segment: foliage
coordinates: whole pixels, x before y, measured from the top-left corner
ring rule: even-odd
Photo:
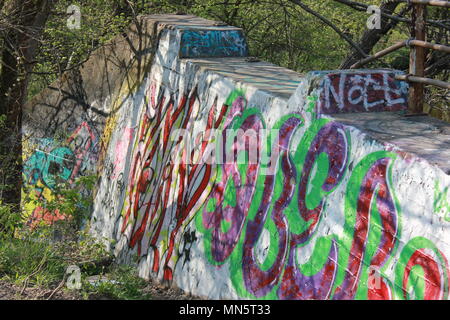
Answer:
[[[54,289],[67,280],[66,271],[69,266],[78,265],[81,270],[82,288],[78,291],[73,291],[75,295],[85,299],[99,298],[104,299],[150,299],[149,295],[142,290],[147,286],[147,282],[136,274],[136,269],[129,266],[109,265],[99,265],[99,261],[112,258],[100,243],[85,233],[79,234],[80,241],[57,242],[49,241],[50,228],[40,228],[18,238],[0,239],[0,280],[13,282],[23,288],[34,287]],[[92,275],[101,275],[101,280],[95,282],[89,281]],[[64,286],[64,290],[71,291]]]
[[[20,238],[0,239],[0,277],[4,279],[9,280],[21,285],[41,286],[48,287],[58,284],[64,277],[68,266],[86,263],[86,261],[95,261],[109,256],[104,247],[96,241],[83,233],[84,240],[80,241],[57,242],[51,241],[52,228],[40,228],[35,230],[22,233]],[[90,269],[94,272],[100,272],[104,269]]]
[[[11,204],[3,203],[1,199],[1,195],[4,191],[9,190],[11,186],[7,183],[6,174],[12,174],[12,171],[9,165],[11,160],[9,154],[0,154],[0,163],[2,164],[0,168],[0,239],[4,238],[8,238],[14,235],[16,230],[22,226],[22,221],[23,219],[21,214],[17,207]],[[0,115],[0,131],[4,131],[7,130],[6,125],[6,115]],[[5,144],[6,142],[1,141],[0,145]]]
[[[63,220],[58,220],[52,227],[52,229],[71,229],[74,233],[81,228],[85,222],[89,219],[93,201],[92,196],[96,179],[95,175],[77,177],[73,182],[64,182],[58,183],[52,192],[53,197],[49,200],[41,199],[32,199],[31,195],[32,195],[31,187],[25,187],[24,191],[24,201],[32,203],[36,206],[38,206],[54,215],[61,215],[66,218]],[[41,227],[44,223],[40,223]]]
[[[130,22],[130,17],[126,17],[124,13],[116,12],[118,6],[121,1],[112,0],[81,0],[77,1],[65,0],[59,0],[54,9],[54,14],[50,16],[45,28],[35,65],[29,89],[29,95],[30,97],[38,93],[59,77],[66,70],[75,69],[88,58],[90,53],[94,50],[103,45],[113,37],[121,32]],[[75,5],[79,7],[81,11],[81,18],[80,29],[68,29],[67,24],[68,15],[67,8],[71,5]]]
[[[19,211],[15,210],[13,206],[9,204],[2,204],[0,200],[0,239],[5,239],[13,237],[17,230],[21,229],[23,226],[23,218]]]
[[[74,293],[84,298],[90,298],[94,296],[113,299],[136,299],[149,298],[140,290],[146,286],[146,281],[138,277],[130,267],[113,267],[110,273],[113,257],[106,249],[103,242],[91,236],[86,229],[79,231],[89,215],[92,203],[91,195],[95,182],[95,176],[85,176],[77,178],[72,184],[64,183],[58,184],[54,191],[55,197],[50,201],[44,202],[34,201],[39,205],[51,212],[57,211],[63,213],[67,218],[63,220],[59,220],[50,225],[42,224],[37,228],[21,228],[23,224],[23,218],[8,206],[0,204],[0,226],[4,229],[0,230],[0,279],[10,281],[22,287],[56,288],[67,280],[66,270],[71,266],[76,265],[81,269],[82,283],[81,291]],[[88,280],[89,276],[106,274],[111,281],[91,284]]]
[[[5,240],[0,240],[0,275],[4,279],[9,280],[21,285],[26,283],[32,285],[46,286],[47,287],[62,279],[67,265],[60,255],[53,249],[51,243],[37,239],[30,238],[22,239],[13,238]]]
[[[57,196],[53,202],[47,203],[47,208],[51,211],[57,210],[62,213],[71,217],[75,224],[75,228],[79,229],[84,221],[89,218],[92,206],[92,194],[96,179],[96,176],[81,176],[75,179],[74,183],[70,184],[67,183],[59,184],[54,192]]]
[[[104,278],[100,278],[94,282],[89,282],[85,277],[83,281],[82,295],[85,299],[100,298],[130,300],[143,300],[152,298],[149,294],[144,292],[145,287],[147,286],[147,282],[138,276],[135,268],[129,266],[119,265],[113,268]]]

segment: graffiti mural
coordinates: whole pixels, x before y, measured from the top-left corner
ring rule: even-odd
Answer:
[[[30,149],[33,148],[31,154],[24,162],[24,180],[26,185],[33,190],[28,194],[29,200],[24,204],[29,217],[28,224],[33,227],[42,222],[51,223],[65,218],[65,215],[56,209],[55,212],[51,212],[45,208],[45,203],[55,198],[53,192],[59,183],[67,182],[72,183],[79,175],[84,175],[93,170],[95,163],[95,151],[97,140],[95,133],[86,122],[82,122],[70,135],[66,140],[61,143],[49,138],[40,139],[36,144],[31,143]]]
[[[320,95],[318,106],[318,110],[324,114],[329,114],[343,112],[358,112],[391,111],[398,111],[406,109],[407,93],[407,88],[399,81],[395,80],[395,74],[392,72],[375,72],[353,73],[349,74],[345,73],[331,73],[324,76],[322,85],[323,89]]]
[[[397,153],[383,150],[370,152],[356,161],[352,156],[352,141],[349,128],[313,112],[318,96],[307,98],[308,110],[314,117],[307,121],[304,113],[290,113],[281,117],[269,128],[260,109],[249,106],[245,91],[235,89],[219,107],[217,98],[202,111],[207,115],[200,135],[194,135],[193,150],[186,149],[187,140],[171,138],[178,128],[192,133],[196,117],[190,117],[201,104],[197,86],[179,96],[152,82],[147,91],[146,103],[131,148],[130,174],[126,183],[124,204],[121,210],[120,231],[126,238],[130,249],[137,248],[137,255],[143,259],[151,253],[151,272],[163,275],[164,280],[173,281],[180,258],[185,255],[182,267],[190,260],[192,247],[201,240],[208,265],[229,269],[232,286],[239,297],[255,299],[408,299],[412,298],[435,299],[448,297],[447,262],[444,254],[426,238],[412,249],[400,247],[402,211],[393,186],[393,167],[400,157]],[[338,189],[343,193],[342,203],[331,211],[343,220],[342,232],[323,234],[322,228],[331,205],[329,199]],[[250,144],[226,133],[231,130],[256,133],[256,157],[250,162]],[[211,130],[217,130],[222,140],[214,149],[222,160],[212,164],[205,160],[212,140]],[[314,248],[304,254],[310,258],[299,263],[298,258],[308,245]],[[123,147],[123,141],[114,146],[116,152]],[[272,128],[268,136],[258,134]],[[272,160],[263,162],[264,154]],[[418,269],[423,268],[424,281]],[[397,271],[392,276],[393,265]]]
[[[181,44],[180,57],[183,58],[218,57],[244,57],[248,55],[248,50],[245,38],[241,30],[198,30],[192,29],[190,30],[183,30],[181,37]]]
[[[228,164],[219,169],[221,180],[216,182],[203,208],[197,216],[197,226],[205,235],[205,253],[212,264],[221,265],[229,261],[233,284],[240,296],[251,298],[288,299],[379,299],[407,298],[406,289],[409,277],[414,277],[409,270],[416,264],[423,268],[425,274],[424,289],[417,288],[416,298],[429,299],[445,298],[448,290],[447,275],[448,270],[445,256],[428,241],[428,245],[411,253],[403,268],[404,273],[400,291],[393,281],[386,278],[383,271],[398,246],[401,214],[392,186],[392,164],[398,156],[394,153],[381,151],[368,154],[352,170],[346,189],[345,206],[341,212],[346,214],[343,236],[331,235],[317,239],[313,253],[306,264],[300,266],[296,260],[304,245],[312,240],[320,222],[327,196],[339,185],[347,171],[350,154],[350,138],[343,126],[325,119],[318,119],[307,130],[297,147],[291,150],[290,139],[294,131],[303,124],[298,114],[282,118],[279,128],[281,153],[277,160],[278,171],[273,175],[268,175],[263,168],[251,167],[240,169],[236,163]],[[255,248],[264,229],[270,234],[270,244],[268,256],[262,260],[257,258]],[[261,118],[248,116],[246,120],[262,123]],[[423,250],[432,246],[435,258]],[[402,263],[397,261],[397,269],[401,271]]]
[[[315,114],[311,123],[306,122],[302,113],[287,114],[275,122],[270,135],[261,140],[259,132],[269,128],[260,109],[249,107],[245,91],[234,90],[221,107],[217,105],[217,98],[205,109],[208,115],[202,135],[196,137],[193,150],[186,152],[184,139],[170,139],[176,129],[193,130],[189,118],[200,99],[196,87],[178,98],[153,82],[149,87],[146,107],[138,127],[133,149],[133,158],[122,214],[121,233],[127,235],[129,248],[137,248],[138,257],[152,254],[152,271],[156,274],[162,269],[163,279],[172,280],[180,256],[186,255],[183,265],[190,260],[190,250],[195,241],[202,241],[208,263],[219,268],[229,268],[232,285],[239,297],[257,299],[406,299],[415,298],[430,299],[445,298],[448,290],[446,258],[429,239],[418,243],[414,250],[403,247],[399,253],[402,211],[393,189],[392,176],[393,165],[400,158],[395,152],[377,151],[364,155],[355,165],[351,153],[351,135],[347,127]],[[343,216],[343,233],[322,235],[320,231],[327,210],[332,204],[327,200],[345,180],[343,206],[332,211]],[[218,130],[223,139],[214,149],[224,158],[215,165],[204,161],[213,129]],[[230,130],[256,133],[257,156],[250,162],[250,143],[236,139],[236,135],[225,134]],[[307,245],[313,246],[309,259],[300,264],[298,259]],[[386,273],[393,264],[396,269],[395,277]],[[418,267],[424,269],[425,280],[419,279]],[[266,243],[266,254],[261,255],[262,238]],[[313,96],[306,100],[314,105],[318,99]],[[403,260],[394,260],[395,255],[406,256]],[[268,163],[263,161],[264,154],[271,159]],[[295,134],[302,136],[293,144]]]
[[[122,233],[127,233],[129,237],[129,245],[132,249],[137,245],[138,255],[145,255],[149,250],[153,250],[153,271],[158,272],[160,265],[161,250],[166,256],[163,267],[165,279],[172,280],[172,274],[174,265],[178,259],[173,256],[175,248],[179,243],[180,233],[192,219],[192,213],[197,205],[211,177],[211,165],[199,163],[188,165],[186,159],[194,156],[194,150],[190,155],[185,150],[182,139],[175,141],[171,139],[175,129],[184,129],[188,130],[192,123],[189,119],[198,100],[196,87],[190,93],[182,96],[177,103],[175,97],[169,94],[161,87],[158,93],[154,84],[150,87],[147,107],[137,130],[137,136],[133,150],[131,171],[126,192],[126,198],[122,213],[124,217],[121,228]],[[227,106],[223,105],[219,112],[215,115],[216,105],[212,105],[204,131],[218,128],[227,110]],[[199,140],[199,150],[200,156],[205,152],[209,137],[205,136]],[[158,248],[157,244],[161,242],[161,231],[170,224],[170,232],[165,231],[166,235],[164,248]],[[174,154],[184,161],[174,161]]]
[[[432,241],[422,237],[417,237],[410,240],[405,246],[401,253],[400,258],[397,264],[395,275],[395,286],[397,290],[397,297],[400,299],[433,300],[448,300],[449,276],[448,261],[441,251],[435,245]]]

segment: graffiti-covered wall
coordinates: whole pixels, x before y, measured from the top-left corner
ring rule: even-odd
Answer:
[[[101,163],[100,153],[106,146],[104,142],[108,119],[113,118],[120,106],[120,101],[130,93],[140,83],[152,57],[152,43],[158,31],[150,28],[144,18],[141,26],[131,25],[126,36],[121,35],[91,55],[89,60],[79,68],[66,73],[26,104],[24,112],[23,139],[24,150],[23,154],[25,194],[22,200],[28,226],[36,227],[42,223],[47,224],[66,218],[66,214],[57,210],[48,210],[48,204],[55,200],[56,188],[61,184],[72,186],[79,177],[96,175]]]
[[[132,86],[121,86],[121,94],[111,94],[109,102],[115,109],[94,132],[82,122],[60,147],[39,139],[49,165],[37,160],[42,154],[27,156],[27,174],[38,189],[42,185],[51,189],[54,174],[70,180],[89,166],[98,174],[90,230],[124,263],[135,264],[141,276],[171,283],[190,293],[210,298],[255,299],[448,299],[450,246],[445,236],[450,232],[449,174],[450,125],[427,117],[405,117],[408,85],[395,79],[396,70],[312,71],[304,76],[283,68],[248,58],[248,49],[241,30],[194,17],[163,15],[143,18],[155,35],[148,65]],[[56,159],[71,158],[71,165]]]

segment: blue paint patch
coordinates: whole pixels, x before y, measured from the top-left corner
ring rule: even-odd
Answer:
[[[182,30],[181,41],[180,58],[190,58],[213,57],[243,57],[248,56],[248,47],[244,36],[241,30]]]
[[[57,147],[48,153],[41,150],[36,150],[24,164],[24,170],[25,182],[29,185],[35,186],[40,179],[44,185],[51,189],[55,188],[58,182],[63,182],[68,181],[72,173],[75,162],[75,156],[69,148],[65,147]]]

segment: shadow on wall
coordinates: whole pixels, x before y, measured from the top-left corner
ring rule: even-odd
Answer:
[[[28,216],[28,223],[34,225],[42,221],[49,223],[64,218],[64,212],[49,212],[45,207],[47,202],[54,198],[56,183],[72,182],[79,176],[95,174],[101,167],[102,159],[110,134],[108,127],[122,106],[121,102],[125,96],[133,94],[143,77],[148,71],[153,55],[154,44],[158,36],[158,30],[149,28],[143,18],[132,25],[126,35],[119,35],[109,44],[95,51],[79,70],[69,70],[58,80],[26,104],[24,114],[24,173],[25,189],[30,190],[27,201],[24,205]]]

